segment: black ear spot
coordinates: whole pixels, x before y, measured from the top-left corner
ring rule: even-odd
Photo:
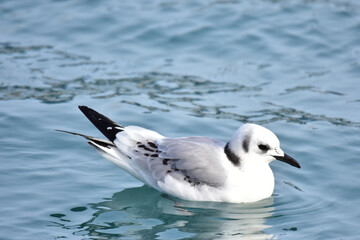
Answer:
[[[269,145],[265,144],[260,144],[259,143],[258,148],[264,152],[268,151],[270,149]]]
[[[242,145],[244,152],[248,153],[247,152],[249,151],[250,137],[251,136],[245,136],[245,139],[244,137]]]

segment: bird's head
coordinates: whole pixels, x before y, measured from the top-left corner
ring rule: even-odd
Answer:
[[[293,158],[286,154],[284,152],[280,147],[280,142],[274,133],[266,128],[256,124],[244,124],[238,129],[230,140],[225,147],[225,152],[230,161],[232,161],[236,166],[237,162],[240,166],[242,161],[255,161],[269,163],[274,160],[278,160],[289,164],[298,168],[300,168],[300,164]]]

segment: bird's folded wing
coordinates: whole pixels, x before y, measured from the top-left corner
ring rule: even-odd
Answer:
[[[118,133],[114,142],[119,151],[128,156],[127,163],[138,173],[137,178],[142,179],[151,186],[156,187],[158,181],[164,181],[165,177],[169,175],[181,181],[187,182],[193,185],[206,184],[206,185],[220,187],[224,185],[227,175],[224,170],[222,163],[224,156],[223,143],[217,141],[209,138],[201,137],[166,138],[155,132],[135,126],[124,127],[124,131]]]
[[[164,168],[164,164],[170,169],[166,171],[176,178],[188,182],[193,185],[204,184],[212,186],[220,187],[224,185],[227,176],[222,165],[222,161],[224,156],[222,143],[209,138],[201,137],[185,137],[183,138],[164,138],[157,141],[159,153],[159,158],[163,159],[162,161],[162,165],[155,165],[151,168],[155,171]]]

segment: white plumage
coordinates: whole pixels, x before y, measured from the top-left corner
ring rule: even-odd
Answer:
[[[280,148],[279,140],[270,130],[255,124],[244,124],[236,132],[227,144],[205,137],[193,137],[167,138],[153,131],[135,126],[123,127],[97,112],[85,106],[79,106],[80,109],[89,119],[110,141],[100,139],[72,132],[62,131],[81,136],[88,139],[90,145],[94,146],[102,156],[128,172],[136,178],[159,191],[184,199],[198,201],[238,202],[254,202],[271,196],[274,188],[274,177],[269,163],[276,159],[300,168],[296,160],[285,154]]]

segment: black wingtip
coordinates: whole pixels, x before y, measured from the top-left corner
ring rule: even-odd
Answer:
[[[112,142],[115,140],[116,136],[117,133],[123,131],[123,127],[120,125],[112,121],[112,120],[105,116],[86,106],[78,106],[78,107],[82,112],[104,135],[105,136]]]

